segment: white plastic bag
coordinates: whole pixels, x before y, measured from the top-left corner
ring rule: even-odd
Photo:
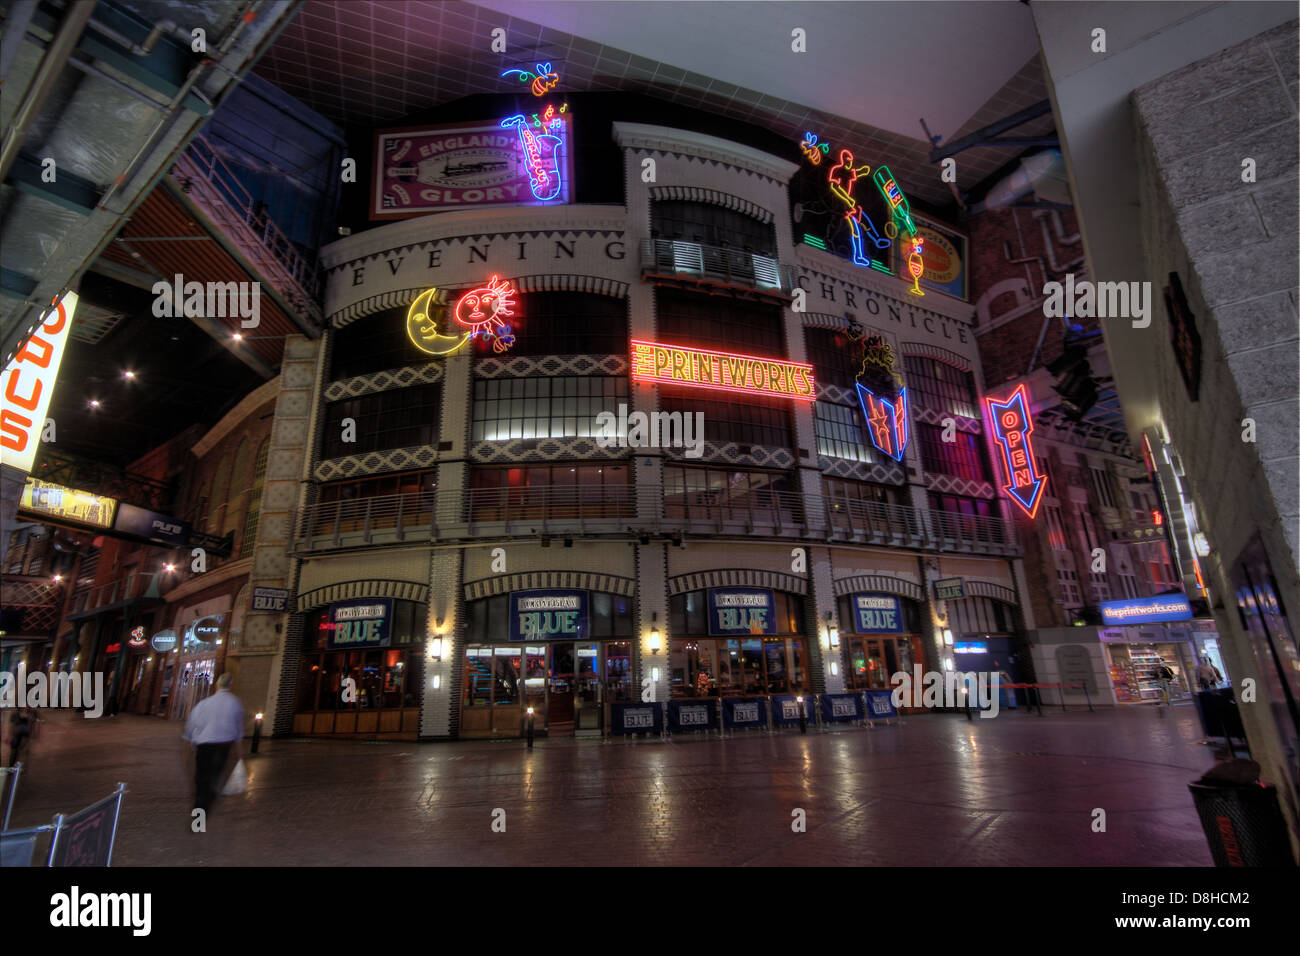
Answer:
[[[221,791],[222,796],[240,795],[248,791],[248,780],[244,763],[242,757],[237,763]]]

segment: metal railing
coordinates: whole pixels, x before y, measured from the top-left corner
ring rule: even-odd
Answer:
[[[550,486],[472,490],[460,493],[427,491],[321,503],[309,506],[296,523],[295,550],[303,551],[405,540],[457,539],[500,534],[630,533],[692,533],[776,536],[882,544],[947,551],[1005,554],[1018,553],[1019,547],[1013,524],[1000,518],[959,515],[895,504],[776,491],[750,491],[738,494],[721,489],[663,493],[657,489],[622,486]]]
[[[73,613],[96,609],[134,598],[160,598],[159,587],[159,572],[131,572],[114,580],[76,593],[73,599]]]
[[[790,266],[781,264],[775,259],[737,249],[678,240],[644,239],[641,244],[641,273],[668,274],[714,280],[787,294],[793,287],[793,273]]]
[[[225,233],[256,268],[294,308],[308,315],[318,324],[323,320],[320,305],[321,277],[315,261],[307,258],[264,211],[259,212],[252,196],[204,137],[196,136],[176,161],[172,174],[188,197]]]

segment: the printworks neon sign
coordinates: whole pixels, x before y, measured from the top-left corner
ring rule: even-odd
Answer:
[[[667,383],[693,387],[750,394],[765,394],[813,402],[816,396],[812,366],[775,359],[684,347],[637,340],[631,340],[631,370],[633,378],[641,381]]]
[[[1006,400],[998,401],[989,396],[985,399],[994,430],[994,436],[1003,451],[1002,460],[1008,483],[1002,488],[1031,519],[1035,517],[1047,479],[1037,474],[1030,435],[1034,429],[1028,406],[1026,387],[1022,382]]]
[[[455,353],[473,338],[480,338],[492,342],[494,352],[503,353],[514,344],[513,329],[503,320],[514,315],[515,291],[509,280],[501,280],[493,274],[486,284],[467,291],[458,298],[451,312],[455,325],[450,327],[450,335],[440,331],[435,312],[436,287],[419,294],[409,307],[406,322],[408,336],[416,347],[429,354],[442,356]]]

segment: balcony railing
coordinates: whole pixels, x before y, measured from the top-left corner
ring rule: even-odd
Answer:
[[[184,192],[226,235],[249,261],[293,307],[320,324],[320,274],[314,261],[305,257],[264,211],[260,212],[253,198],[204,137],[196,136],[177,160],[173,174]]]
[[[958,515],[900,505],[827,496],[807,496],[792,492],[750,491],[739,495],[723,489],[664,493],[634,486],[580,487],[542,486],[499,489],[479,489],[456,495],[425,491],[337,502],[325,502],[309,507],[297,524],[296,552],[417,540],[451,540],[502,535],[670,533],[774,536],[876,544],[943,551],[1014,554],[1020,551],[1013,524],[999,518]]]
[[[772,258],[728,247],[721,247],[677,240],[646,239],[641,242],[641,268],[643,274],[674,275],[715,281],[785,294],[793,290],[793,274],[791,268]]]
[[[78,592],[74,596],[72,603],[72,613],[91,611],[127,600],[139,598],[160,599],[159,586],[159,572],[131,572],[110,582]]]

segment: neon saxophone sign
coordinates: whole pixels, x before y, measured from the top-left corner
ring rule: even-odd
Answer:
[[[1046,482],[1046,477],[1037,475],[1030,436],[1033,430],[1033,424],[1029,412],[1026,387],[1022,382],[1006,400],[998,401],[989,396],[985,399],[994,428],[994,437],[1003,450],[1003,463],[1009,482],[1002,488],[1031,519],[1035,517]]]
[[[562,188],[562,175],[561,170],[564,141],[563,136],[554,134],[563,132],[564,120],[555,114],[554,106],[548,106],[543,114],[548,118],[544,124],[539,121],[537,125],[554,132],[534,133],[529,127],[529,120],[522,114],[516,114],[501,121],[501,128],[514,128],[519,138],[530,180],[530,188],[535,198],[541,201],[549,201],[559,196]]]

